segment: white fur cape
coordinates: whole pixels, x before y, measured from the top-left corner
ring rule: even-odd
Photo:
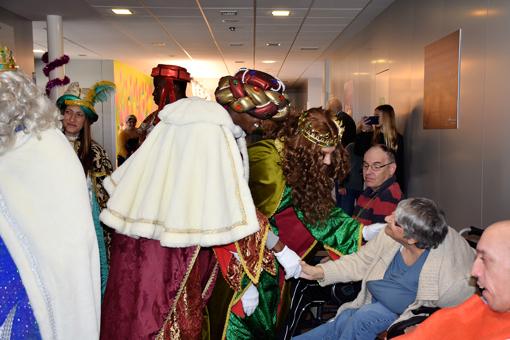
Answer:
[[[107,207],[101,214],[102,221],[119,232],[132,237],[141,237],[158,240],[165,247],[185,247],[194,245],[207,246],[227,244],[245,237],[259,230],[255,208],[247,182],[244,176],[243,160],[233,134],[236,128],[226,110],[217,103],[193,97],[179,100],[166,106],[159,114],[161,121],[153,130],[139,149],[119,168],[103,182],[110,195]]]
[[[43,339],[98,339],[100,319],[100,279],[98,246],[93,224],[84,171],[74,151],[63,134],[54,128],[41,133],[40,139],[34,136],[26,135],[22,132],[17,132],[15,146],[0,157],[0,233],[18,269],[32,307]]]

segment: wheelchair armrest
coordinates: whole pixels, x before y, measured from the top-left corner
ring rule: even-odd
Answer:
[[[418,315],[420,316],[415,316],[397,323],[392,325],[387,331],[387,335],[386,338],[389,339],[399,336],[404,334],[406,328],[416,325],[424,321],[428,316],[424,315]]]
[[[422,322],[436,311],[441,309],[438,307],[430,307],[422,306],[411,311],[415,316],[392,325],[387,331],[387,340],[392,338],[404,334],[406,328],[416,325]]]
[[[414,315],[427,314],[427,316],[429,316],[433,314],[435,312],[441,309],[439,308],[441,307],[430,307],[422,306],[418,308],[411,311]]]

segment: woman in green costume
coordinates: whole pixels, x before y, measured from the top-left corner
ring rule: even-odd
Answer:
[[[356,251],[360,244],[361,225],[336,207],[331,194],[335,179],[345,176],[347,163],[343,150],[338,143],[342,130],[329,114],[320,109],[312,109],[297,117],[289,119],[279,138],[257,142],[249,147],[250,178],[249,183],[255,203],[260,212],[269,219],[270,229],[263,238],[266,249],[271,249],[279,263],[283,265],[287,278],[300,276],[299,257],[303,257],[319,242],[335,256]],[[282,271],[278,271],[278,263],[274,260],[272,266],[259,268],[255,276],[241,256],[239,265],[245,269],[232,271],[237,274],[239,285],[234,285],[228,280],[218,283],[209,305],[211,325],[211,338],[248,339],[275,338],[278,315],[282,315],[281,294],[284,280]],[[254,110],[267,108],[267,98],[283,113],[288,113],[288,102],[270,92],[283,92],[283,83],[269,80],[269,86],[265,86],[259,71],[241,70],[235,77],[222,77],[216,92],[216,99],[228,109],[234,122],[249,134],[261,125],[261,120],[268,117]],[[237,303],[252,292],[254,286],[258,292],[256,309],[250,314],[235,311]],[[225,318],[220,301],[225,301],[225,287],[230,287],[232,296],[227,307],[228,311]],[[281,119],[284,114],[278,114],[274,117]],[[225,278],[229,278],[228,273],[223,272]],[[223,329],[218,334],[218,325]],[[238,245],[237,250],[244,251]],[[268,253],[265,249],[260,254]]]

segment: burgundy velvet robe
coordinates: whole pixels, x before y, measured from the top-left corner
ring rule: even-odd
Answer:
[[[218,270],[212,250],[198,247],[176,248],[162,247],[159,241],[140,238],[135,239],[117,233],[113,235],[111,250],[111,266],[102,308],[101,325],[101,340],[122,339],[201,339],[202,311],[211,294]]]

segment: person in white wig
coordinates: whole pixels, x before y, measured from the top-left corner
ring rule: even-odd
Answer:
[[[174,65],[159,65],[151,72],[155,78],[155,99],[171,92],[169,103],[158,113],[159,123],[155,126],[139,149],[109,177],[103,182],[110,195],[107,207],[101,214],[101,220],[116,231],[112,241],[111,268],[103,306],[101,339],[124,338],[193,339],[200,338],[203,317],[202,312],[215,283],[218,267],[209,247],[229,244],[259,231],[259,224],[247,181],[247,158],[243,131],[235,125],[226,110],[219,104],[196,97],[186,98],[185,91],[190,76],[185,69]]]
[[[88,198],[86,180],[79,160],[60,129],[59,111],[33,82],[30,78],[16,68],[12,55],[4,47],[0,52],[0,339],[97,339],[99,332],[100,310],[100,285],[98,248]]]

